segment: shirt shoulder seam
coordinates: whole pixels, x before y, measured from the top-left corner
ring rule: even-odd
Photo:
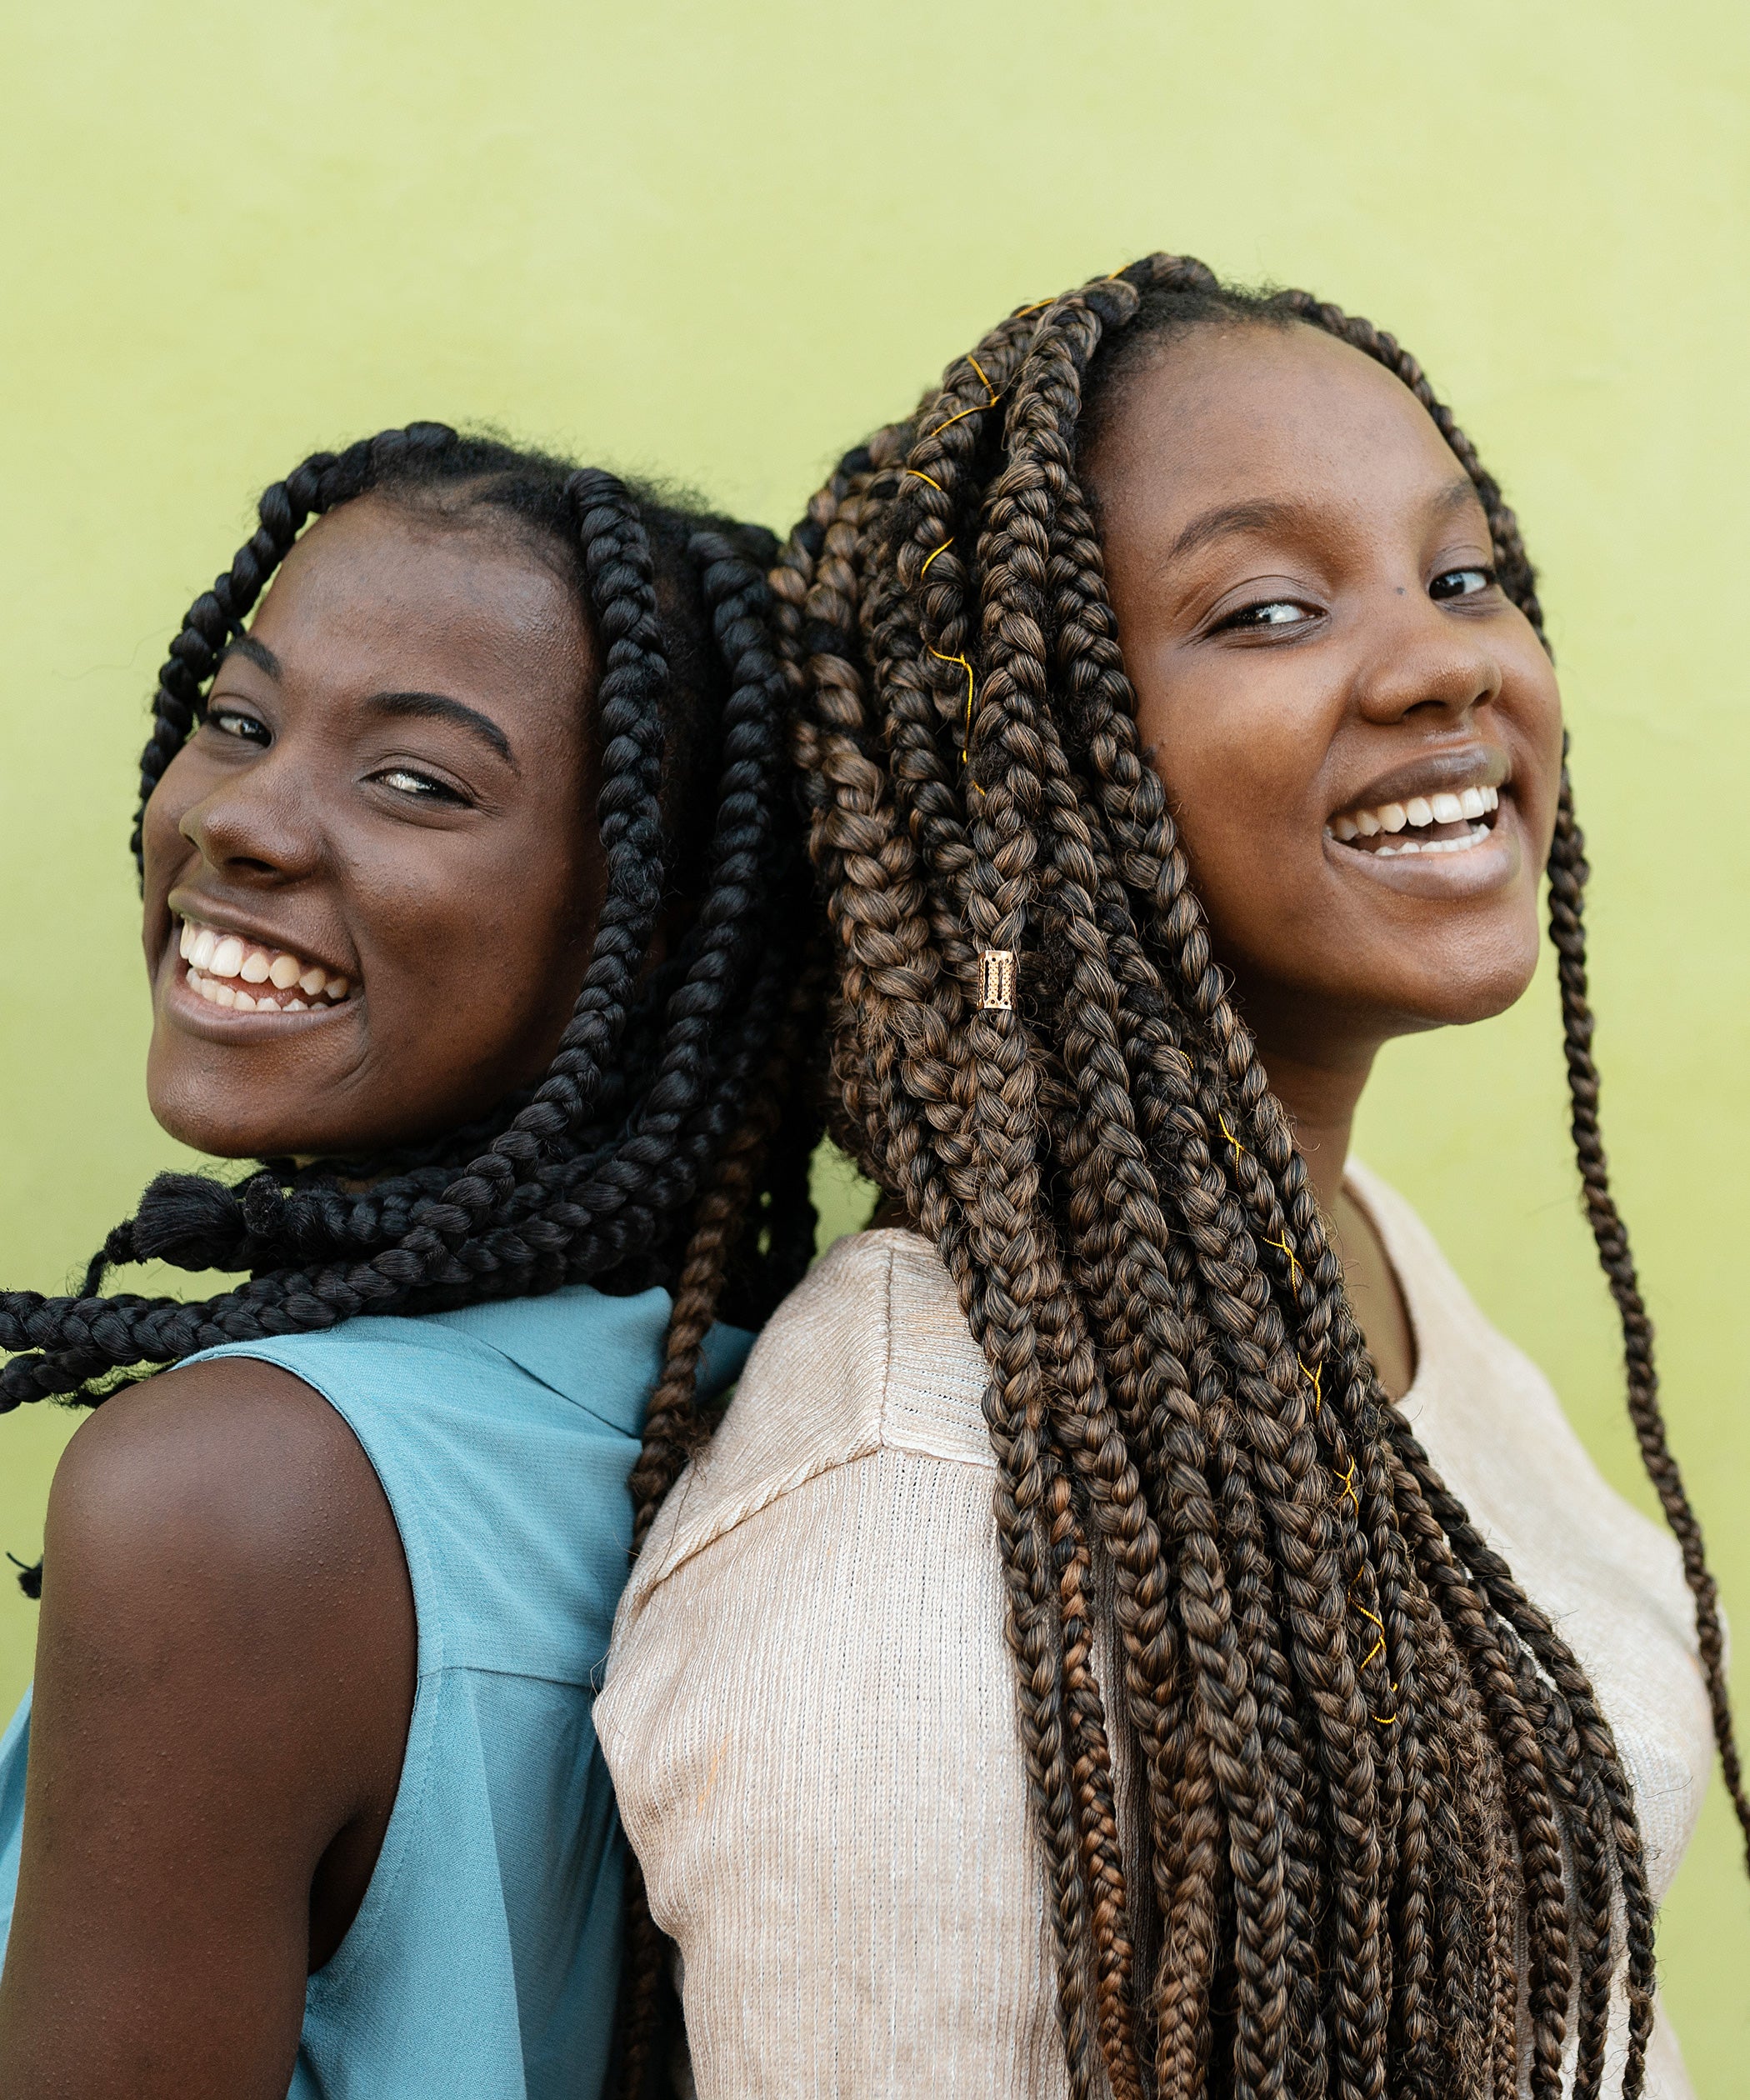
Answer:
[[[731,1538],[752,1519],[780,1505],[806,1488],[835,1474],[888,1457],[897,1456],[932,1465],[958,1468],[979,1473],[994,1471],[994,1457],[958,1456],[882,1439],[872,1448],[833,1458],[782,1483],[772,1492],[748,1506],[730,1522],[715,1528],[663,1569],[641,1593],[640,1607],[683,1569]]]

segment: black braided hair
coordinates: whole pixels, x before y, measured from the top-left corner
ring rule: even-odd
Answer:
[[[730,1291],[732,1315],[757,1322],[800,1275],[812,1243],[805,1163],[819,1132],[802,1065],[817,1033],[807,1009],[820,982],[786,751],[785,693],[772,636],[769,533],[658,498],[602,471],[422,422],[305,461],[261,498],[258,528],[188,613],[160,676],[132,842],[138,862],[145,803],[196,724],[219,659],[307,522],[362,495],[514,532],[573,582],[598,640],[599,829],[608,878],[582,988],[552,1063],[540,1082],[476,1124],[389,1157],[304,1166],[267,1160],[235,1184],[185,1172],[160,1175],[92,1260],[78,1297],[0,1292],[0,1412],[53,1394],[96,1406],[120,1382],[218,1343],[325,1328],[362,1312],[415,1312],[546,1292],[584,1278],[618,1291],[662,1282],[678,1290],[659,1422],[643,1462],[662,1476],[691,1407],[698,1341]],[[199,1302],[100,1291],[109,1267],[147,1260],[246,1273],[235,1288]],[[673,953],[648,968],[658,916],[677,893],[694,908]],[[28,1594],[40,1593],[41,1564],[20,1578]]]
[[[992,1372],[986,1401],[1022,1740],[1048,1899],[1070,2093],[1240,2100],[1559,2100],[1570,2035],[1578,2100],[1598,2100],[1618,1946],[1626,1942],[1626,2100],[1641,2092],[1652,2012],[1652,1907],[1629,1780],[1584,1669],[1444,1484],[1376,1375],[1303,1160],[1221,969],[1163,787],[1141,746],[1082,462],[1134,367],[1192,328],[1318,328],[1382,363],[1422,404],[1479,494],[1502,588],[1542,636],[1533,577],[1512,512],[1417,363],[1389,335],[1305,293],[1232,291],[1193,259],[1162,254],[1008,317],[948,369],[915,413],[846,456],[792,537],[773,578],[816,860],[832,927],[834,1123],[859,1163],[939,1250]],[[1716,1598],[1658,1408],[1648,1322],[1604,1169],[1579,908],[1587,868],[1565,771],[1549,876],[1577,1146],[1588,1216],[1623,1321],[1633,1422],[1689,1572],[1726,1777],[1750,1834],[1726,1700]],[[1134,1860],[1117,1847],[1112,1739],[1133,1748],[1143,1839]],[[1012,1010],[983,1008],[980,951],[1015,951],[1021,988]],[[1110,1613],[1118,1665],[1098,1682],[1087,1623]],[[1110,1572],[1110,1603],[1090,1602],[1093,1556]],[[1148,1987],[1136,1954],[1146,1938],[1159,1950]]]

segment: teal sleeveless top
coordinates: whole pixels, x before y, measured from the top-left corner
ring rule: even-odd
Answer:
[[[618,1986],[624,1844],[592,1722],[593,1697],[628,1566],[632,1512],[628,1485],[671,1305],[666,1291],[617,1298],[578,1285],[553,1294],[412,1318],[361,1318],[326,1332],[218,1348],[280,1365],[327,1398],[357,1435],[385,1489],[407,1557],[418,1620],[418,1682],[398,1790],[378,1862],[355,1921],[332,1960],[309,1978],[291,2100],[595,2100],[606,2078]],[[0,1950],[16,1902],[28,1730],[28,1695],[0,1743]],[[718,1394],[738,1375],[753,1338],[720,1327],[708,1338],[700,1391]]]

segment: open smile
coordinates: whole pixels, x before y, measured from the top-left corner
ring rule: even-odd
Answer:
[[[1324,849],[1333,863],[1402,892],[1432,898],[1459,898],[1484,894],[1516,880],[1522,863],[1523,833],[1505,752],[1474,748],[1461,752],[1436,752],[1381,776],[1328,820],[1323,829]]]
[[[1486,843],[1492,833],[1500,801],[1498,788],[1492,787],[1468,787],[1461,792],[1440,792],[1338,813],[1327,828],[1330,837],[1362,852],[1384,859],[1407,854],[1464,852]]]
[[[288,949],[186,918],[178,922],[177,990],[213,1012],[279,1017],[313,1016],[332,1012],[359,998],[362,988],[357,982]]]

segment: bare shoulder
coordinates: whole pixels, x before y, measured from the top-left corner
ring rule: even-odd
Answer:
[[[352,1772],[398,1766],[415,1673],[417,1632],[410,1581],[394,1518],[371,1463],[343,1419],[322,1396],[285,1369],[252,1358],[226,1358],[168,1371],[112,1397],[79,1428],[61,1458],[48,1501],[37,1672],[38,1709],[45,1719],[76,1699],[88,1721],[102,1708],[184,1727],[192,1711],[228,1721],[239,1745],[252,1728],[273,1734],[272,1757],[338,1758]]]
[[[322,1397],[289,1372],[253,1358],[228,1358],[170,1370],[112,1397],[74,1434],[58,1468],[50,1498],[45,1552],[45,1598],[57,1619],[86,1600],[114,1607],[129,1596],[188,1607],[203,1593],[228,1592],[240,1602],[272,1592],[287,1607],[302,1595],[313,1604],[324,1589],[402,1556],[392,1518],[369,1460],[341,1416]]]
[[[418,1641],[411,1588],[393,1517],[367,1456],[330,1403],[288,1372],[252,1359],[224,1358],[167,1372],[111,1398],[77,1432],[58,1467],[49,1502],[17,1908],[0,1983],[0,2087],[8,2091],[284,2092],[295,2052],[307,1972],[332,1955],[358,1910],[393,1803],[413,1697]]]

